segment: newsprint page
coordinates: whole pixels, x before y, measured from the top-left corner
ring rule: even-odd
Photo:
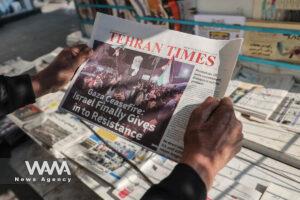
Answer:
[[[183,150],[183,138],[189,117],[192,111],[209,96],[223,97],[233,72],[243,39],[238,39],[227,41],[209,39],[180,32],[168,30],[163,28],[134,22],[98,13],[95,22],[91,39],[88,45],[94,49],[93,56],[84,64],[80,68],[74,77],[70,86],[61,104],[60,108],[109,131],[175,161],[179,161]]]

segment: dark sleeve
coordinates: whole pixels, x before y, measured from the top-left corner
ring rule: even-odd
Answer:
[[[180,200],[205,200],[207,194],[206,187],[204,183],[196,172],[190,166],[183,164],[178,164],[171,173],[168,177],[163,180],[158,184],[153,186],[146,192],[142,198],[142,200],[175,200],[173,199]]]
[[[31,79],[29,75],[23,75],[12,77],[8,77],[0,75],[0,117],[1,117],[12,112],[17,109],[24,106],[35,102],[35,96],[32,87]]]

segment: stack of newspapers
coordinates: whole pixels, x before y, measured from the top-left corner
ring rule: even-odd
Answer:
[[[265,73],[258,71],[243,64],[233,80],[231,80],[225,95],[231,97],[236,111],[264,123],[270,123],[274,125],[278,125],[284,128],[286,128],[292,131],[300,132],[300,86],[299,84],[292,75],[287,75],[275,73]]]
[[[281,102],[269,118],[271,120],[291,130],[298,132],[300,132],[300,94],[299,96],[300,90],[300,84],[294,84],[293,86],[288,93]]]
[[[292,88],[295,82],[293,77],[289,75],[284,75],[260,73],[248,68],[243,67],[239,72],[234,80],[230,84],[227,93],[232,99],[236,109],[242,113],[264,120],[268,119],[283,100],[288,94],[290,89]]]

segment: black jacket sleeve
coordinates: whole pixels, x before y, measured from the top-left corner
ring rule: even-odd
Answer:
[[[168,177],[163,180],[158,184],[153,186],[146,192],[142,198],[142,200],[200,200],[205,200],[207,194],[206,187],[204,183],[196,172],[190,166],[183,164],[178,164],[171,173]]]
[[[31,79],[29,75],[23,75],[12,77],[8,77],[0,75],[0,117],[1,117],[12,112],[17,109],[24,106],[35,102],[35,97],[34,92],[32,86]]]

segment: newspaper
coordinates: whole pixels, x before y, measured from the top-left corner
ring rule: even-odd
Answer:
[[[37,106],[33,104],[32,104],[25,106],[21,108],[20,108],[12,113],[8,115],[10,119],[16,123],[18,125],[22,127],[24,124],[37,118],[42,116],[43,115],[43,111]]]
[[[136,200],[141,199],[141,198],[150,187],[150,185],[144,180],[138,176],[138,174],[131,172],[130,174],[130,172],[126,174],[118,184],[113,192],[113,195],[117,197],[118,199],[127,200]]]
[[[58,91],[54,93],[50,93],[41,97],[37,99],[36,98],[36,103],[33,105],[35,105],[45,113],[51,113],[57,111],[57,110],[62,99],[64,95],[64,92],[62,91]]]
[[[270,117],[269,119],[276,122],[285,127],[286,127],[291,130],[295,131],[300,132],[300,94],[299,96],[300,90],[300,84],[294,84],[294,85],[287,95],[284,98],[280,104],[273,113]]]
[[[60,91],[49,94],[37,99],[35,104],[31,104],[24,107],[20,108],[8,116],[8,118],[24,131],[33,139],[39,144],[57,151],[59,152],[73,144],[78,140],[90,133],[86,127],[80,123],[78,119],[72,115],[65,113],[61,113],[57,112],[58,105],[62,98],[64,93]]]
[[[261,193],[253,188],[244,185],[240,183],[234,181],[229,178],[219,175],[215,179],[213,187],[209,191],[207,200],[220,199],[225,200],[229,199],[248,200],[257,200],[261,197]],[[119,199],[128,200],[135,200],[140,199],[149,188],[150,187],[149,183],[145,182],[138,174],[133,171],[130,171],[119,181],[115,184],[115,189],[112,193]],[[158,155],[154,155],[146,162],[140,167],[141,171],[151,179],[154,183],[158,183],[169,175],[175,166],[175,162],[173,162],[163,157]]]
[[[259,200],[275,200],[273,199],[280,200],[286,200],[299,199],[300,195],[300,192],[296,190],[289,189],[285,187],[280,186],[275,183],[273,183],[268,186],[266,191],[264,193],[261,199]]]
[[[4,65],[0,65],[0,75],[10,76],[14,76],[23,74],[27,74],[31,75],[35,73],[36,73],[36,71],[34,63],[24,60],[19,57],[18,58],[10,60],[5,62]]]
[[[209,39],[169,30],[154,26],[141,24],[98,13],[89,45],[94,48],[94,54],[88,62],[82,65],[76,74],[61,104],[60,108],[76,115],[90,122],[114,132],[127,139],[173,160],[179,161],[183,148],[183,136],[191,112],[208,96],[222,97],[224,94],[236,63],[242,40],[238,39],[230,41]]]
[[[276,108],[288,93],[294,83],[293,77],[289,75],[276,75],[265,73],[259,73],[249,68],[243,67],[239,72],[234,80],[230,82],[229,86],[227,90],[226,95],[231,97],[234,103],[235,108],[242,113],[250,115],[260,119],[266,120],[274,111]]]
[[[23,127],[23,125],[28,123],[33,120],[37,120],[41,123],[43,118],[45,118],[48,113],[52,113],[57,111],[60,102],[64,95],[64,91],[59,91],[57,92],[48,94],[36,99],[36,103],[25,106],[8,115],[10,119],[14,121],[18,126]]]
[[[243,38],[244,34],[244,31],[235,29],[232,29],[216,28],[201,26],[195,26],[195,34],[201,36],[213,39],[219,39],[226,40],[238,38]],[[206,22],[220,23],[234,25],[245,25],[246,19],[244,16],[239,16],[219,15],[212,15],[198,14],[194,16],[195,21]]]
[[[50,113],[46,115],[40,116],[33,120],[24,124],[23,127],[27,134],[31,136],[38,143],[47,147],[52,148],[58,151],[60,151],[67,148],[74,143],[79,140],[83,137],[90,133],[79,121],[69,114]]]
[[[281,61],[298,64],[300,63],[300,56],[299,52],[300,46],[300,37],[296,35],[286,34],[279,34],[260,32],[246,31],[244,35],[244,41],[242,49],[243,55],[254,57],[264,58],[265,59]],[[296,24],[286,24],[290,26],[285,27],[286,23],[276,23],[272,25],[260,21],[256,22],[254,21],[249,25],[260,27],[281,28],[285,28],[294,29],[300,31],[299,24],[295,23]]]
[[[290,21],[299,22],[300,5],[300,1],[298,0],[274,0],[270,1],[262,0],[254,0],[253,4],[253,18],[258,19],[268,20],[285,21]]]
[[[255,144],[259,144],[262,146],[259,150],[257,146],[256,150],[262,153],[269,151],[273,151],[272,155],[278,157],[282,156],[289,157],[289,160],[293,160],[296,163],[300,161],[300,150],[299,146],[300,142],[298,134],[287,130],[281,127],[277,124],[266,121],[258,122],[257,120],[253,120],[240,116],[239,119],[243,125],[243,130],[245,141],[250,141]]]
[[[258,191],[248,186],[235,181],[225,176],[219,175],[217,175],[215,179],[212,187],[209,191],[208,194],[209,198],[206,200],[213,200],[217,199],[224,200],[233,200],[231,199],[240,200],[259,200],[262,194]]]
[[[93,134],[92,133],[89,137],[82,140],[78,143],[72,146],[64,152],[65,155],[93,173],[94,173],[108,183],[113,184],[122,178],[131,168],[124,158],[121,157],[104,143],[100,138]],[[96,132],[115,149],[119,152],[129,160],[138,166],[152,155],[152,153],[141,147],[137,145],[131,143],[115,135],[110,132],[100,128]]]
[[[132,169],[122,177],[122,179],[115,184],[115,189],[113,193],[117,198],[126,200],[139,199],[143,196],[145,192],[149,189],[151,185],[147,182],[136,172]],[[161,156],[156,154],[155,154],[140,166],[140,170],[155,184],[158,183],[169,175],[173,169],[175,167],[176,163]]]

